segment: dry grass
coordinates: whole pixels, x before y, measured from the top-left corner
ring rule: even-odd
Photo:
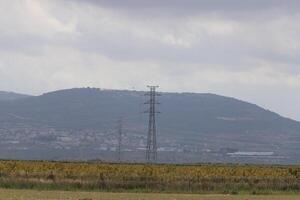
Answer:
[[[296,195],[269,195],[265,196],[261,195],[254,196],[244,195],[207,195],[185,194],[154,194],[132,193],[113,193],[91,192],[77,192],[55,191],[46,191],[24,190],[10,190],[0,189],[0,199],[7,200],[121,200],[183,200],[299,200],[300,196]]]

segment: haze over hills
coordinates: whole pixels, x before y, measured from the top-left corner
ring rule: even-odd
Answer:
[[[31,96],[29,95],[21,94],[12,92],[0,91],[0,101],[7,100],[12,100],[24,98]]]
[[[0,138],[1,142],[0,155],[3,158],[34,159],[91,159],[114,160],[117,143],[116,123],[120,116],[124,118],[124,130],[123,159],[133,161],[143,161],[146,138],[147,116],[142,112],[148,108],[142,103],[147,100],[143,92],[134,91],[103,90],[91,88],[79,88],[52,92],[40,95],[0,102]],[[160,162],[244,162],[267,163],[299,163],[300,135],[300,123],[284,117],[255,105],[232,98],[210,94],[182,93],[163,93],[159,99],[162,104],[158,107],[162,114],[157,117],[159,156]]]

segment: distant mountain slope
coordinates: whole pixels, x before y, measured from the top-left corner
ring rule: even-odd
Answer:
[[[115,148],[116,144],[115,130],[117,121],[120,117],[124,117],[124,144],[128,151],[140,150],[144,148],[147,131],[147,114],[142,113],[148,109],[144,103],[147,99],[143,92],[133,91],[101,90],[92,88],[79,88],[52,92],[37,96],[17,99],[13,101],[0,101],[0,140],[3,144],[0,148],[0,156],[11,158],[11,148],[28,150],[30,154],[20,150],[21,158],[31,158],[32,151],[43,159],[51,158],[66,159],[70,157],[77,159],[79,154],[73,152],[83,148],[87,152],[85,156],[94,159],[95,152],[105,149]],[[163,93],[158,99],[161,103],[158,107],[161,112],[157,117],[158,135],[158,143],[160,151],[193,152],[188,154],[197,156],[201,155],[200,158],[191,158],[187,161],[187,155],[182,156],[166,153],[164,159],[169,161],[196,162],[201,161],[218,162],[222,161],[233,162],[241,162],[234,154],[225,156],[214,152],[222,152],[229,148],[244,151],[254,151],[273,152],[277,159],[290,159],[281,161],[263,158],[258,162],[293,163],[298,162],[300,157],[300,123],[284,117],[255,105],[232,98],[211,94],[179,93]],[[74,149],[67,155],[61,155],[62,149]],[[251,162],[248,157],[242,162]],[[41,156],[38,152],[44,152]]]
[[[35,122],[53,126],[59,128],[70,128],[74,129],[91,128],[100,128],[108,125],[115,121],[121,116],[128,118],[132,124],[138,125],[141,118],[145,119],[145,115],[141,114],[147,108],[143,103],[146,99],[143,92],[131,91],[123,91],[103,90],[87,88],[77,89],[63,90],[44,94],[40,96],[22,99],[12,102],[0,102],[0,109],[1,111],[0,116],[2,121],[8,120],[13,122],[13,120],[20,121]],[[209,133],[228,132],[244,133],[251,131],[278,132],[294,130],[300,130],[300,123],[283,117],[277,114],[254,105],[236,99],[210,94],[178,93],[163,93],[159,100],[162,104],[158,107],[162,113],[159,117],[158,123],[161,128],[179,130],[193,131]],[[15,118],[11,115],[19,116],[19,118]]]
[[[29,97],[29,95],[26,95],[12,92],[0,91],[0,101],[3,101],[19,99]]]

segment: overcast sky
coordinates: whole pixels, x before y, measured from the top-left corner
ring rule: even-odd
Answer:
[[[49,91],[66,88],[87,86],[112,89],[131,89],[144,90],[147,84],[160,85],[162,91],[181,91],[213,93],[230,96],[257,104],[291,118],[300,120],[300,0],[128,0],[0,0],[0,90],[20,92],[37,95]]]

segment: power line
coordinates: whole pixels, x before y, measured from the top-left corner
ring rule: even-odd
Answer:
[[[144,95],[150,96],[149,101],[145,102],[145,104],[149,104],[149,110],[144,113],[149,113],[149,117],[148,132],[147,138],[146,157],[146,161],[149,163],[158,161],[157,160],[157,150],[156,131],[156,113],[160,113],[156,111],[156,105],[160,103],[156,102],[156,97],[161,95],[157,93],[156,90],[159,86],[146,86],[151,90]]]

